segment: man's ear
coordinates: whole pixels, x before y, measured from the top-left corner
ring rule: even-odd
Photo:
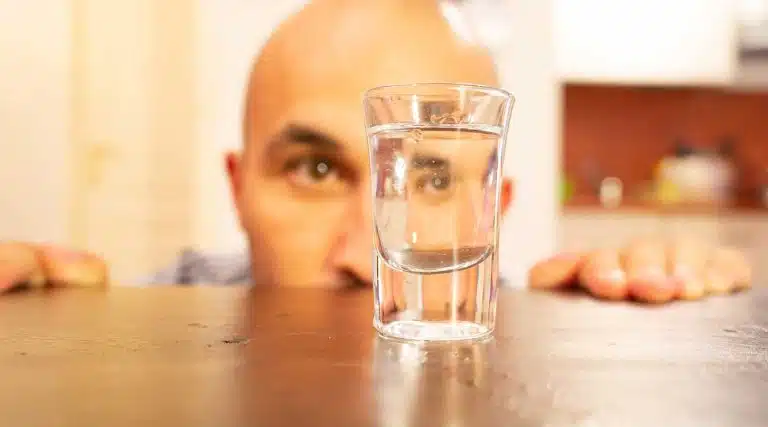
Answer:
[[[231,151],[226,153],[225,162],[230,189],[231,196],[239,215],[240,214],[242,187],[242,159],[241,152]]]
[[[502,179],[500,199],[500,212],[503,217],[512,203],[514,198],[514,181],[510,178],[505,178]]]

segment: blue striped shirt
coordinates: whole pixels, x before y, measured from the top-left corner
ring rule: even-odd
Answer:
[[[140,283],[147,285],[164,284],[191,285],[202,284],[225,285],[251,284],[251,277],[250,259],[246,252],[240,252],[228,254],[212,254],[188,249],[183,251],[174,263],[150,276],[142,279]]]
[[[150,276],[142,278],[139,282],[143,286],[160,285],[248,285],[252,282],[250,258],[246,251],[227,254],[214,254],[188,249],[183,251],[174,263]],[[499,277],[499,286],[512,286],[510,282],[503,277]]]

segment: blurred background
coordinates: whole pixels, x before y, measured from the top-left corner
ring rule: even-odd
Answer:
[[[490,0],[443,2],[470,22],[481,40],[494,49],[504,85],[517,99],[509,137],[506,173],[518,179],[517,204],[505,222],[502,237],[502,256],[515,262],[501,263],[504,275],[521,278],[531,262],[558,249],[572,250],[617,245],[641,234],[688,234],[744,249],[760,272],[759,260],[768,261],[768,0]],[[119,278],[136,277],[169,262],[183,246],[232,251],[243,248],[224,176],[223,152],[239,147],[243,89],[250,62],[277,23],[302,6],[303,0],[0,0],[0,240],[45,241],[85,248],[104,255]]]

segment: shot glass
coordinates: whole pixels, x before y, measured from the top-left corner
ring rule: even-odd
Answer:
[[[382,337],[410,341],[447,341],[481,339],[492,335],[495,323],[498,265],[497,253],[499,231],[501,182],[506,133],[514,99],[506,90],[469,84],[426,83],[377,87],[367,91],[363,99],[370,161],[374,239],[374,281],[375,303],[374,326]]]

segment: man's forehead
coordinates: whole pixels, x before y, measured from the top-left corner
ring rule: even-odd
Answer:
[[[254,66],[249,85],[247,127],[258,129],[272,126],[277,118],[284,116],[287,111],[297,109],[297,105],[327,103],[329,107],[361,108],[362,92],[378,85],[439,81],[496,84],[496,77],[492,62],[483,50],[466,44],[454,35],[442,17],[436,3],[431,0],[370,0],[365,2],[345,0],[316,0],[281,25],[264,48]]]

